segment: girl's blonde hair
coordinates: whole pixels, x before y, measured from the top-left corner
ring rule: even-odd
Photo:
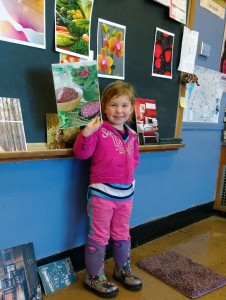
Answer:
[[[136,93],[133,86],[127,82],[121,80],[117,80],[108,85],[103,91],[101,98],[101,104],[102,116],[103,120],[107,120],[106,114],[103,112],[106,110],[106,106],[109,101],[113,98],[126,95],[129,99],[131,102],[131,104],[134,108],[135,102]],[[130,119],[131,119],[133,114],[131,114]]]

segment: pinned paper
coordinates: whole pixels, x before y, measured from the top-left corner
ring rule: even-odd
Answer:
[[[212,13],[216,15],[220,18],[224,20],[225,16],[225,8],[224,8],[219,4],[215,2],[217,1],[209,0],[200,0],[200,6],[206,9]]]
[[[184,27],[182,43],[181,55],[180,56],[180,61],[178,69],[180,71],[193,74],[194,70],[196,54],[197,50],[198,40],[199,33],[186,27]]]
[[[183,121],[194,122],[218,123],[218,120],[220,108],[220,104],[223,92],[225,88],[225,83],[222,79],[222,73],[212,70],[204,68],[199,66],[195,66],[194,72],[197,76],[199,78],[200,86],[198,86],[192,82],[186,84],[186,90],[185,94],[187,107],[184,111],[183,116]]]
[[[182,108],[186,108],[186,98],[184,97],[180,97],[180,105]]]

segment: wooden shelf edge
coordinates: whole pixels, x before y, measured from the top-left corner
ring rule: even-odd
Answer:
[[[26,151],[14,151],[0,152],[0,162],[5,162],[33,160],[51,159],[58,158],[63,158],[74,157],[72,149],[47,149],[47,148],[45,143],[41,144],[36,143],[34,144],[28,144],[28,150]],[[139,146],[139,151],[142,152],[150,152],[163,151],[178,150],[186,145],[182,144],[158,144],[156,145],[145,145]]]
[[[15,161],[34,160],[49,159],[58,158],[73,157],[73,153],[72,149],[57,149],[55,150],[44,150],[28,151],[4,152],[0,152],[0,162]]]
[[[29,143],[31,144],[27,144],[27,151],[14,151],[0,152],[0,162],[21,161],[30,160],[34,160],[51,159],[58,158],[73,157],[73,153],[72,149],[48,149],[46,143]]]
[[[184,147],[186,145],[184,144],[158,144],[154,145],[145,145],[139,146],[139,151],[142,152],[151,152],[164,151],[179,150],[179,149]]]

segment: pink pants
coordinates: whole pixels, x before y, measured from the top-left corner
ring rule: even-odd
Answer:
[[[132,210],[132,199],[121,201],[115,201],[101,198],[97,196],[93,195],[88,199],[87,209],[89,220],[89,239],[93,240],[101,245],[107,245],[110,237],[114,240],[130,240],[130,234],[129,232],[130,228],[129,224]]]

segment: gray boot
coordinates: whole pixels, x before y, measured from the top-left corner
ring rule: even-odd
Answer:
[[[85,260],[87,272],[85,278],[84,283],[84,287],[88,289],[93,292],[100,297],[109,298],[113,297],[117,295],[119,290],[117,286],[113,283],[107,280],[104,272],[104,268],[105,246],[102,246],[95,242],[90,240],[88,240],[86,244],[85,251]]]
[[[120,240],[115,241],[114,239],[113,244],[113,255],[115,262],[115,266],[113,274],[114,279],[115,279],[123,284],[127,289],[132,290],[140,290],[142,287],[142,281],[132,273],[130,263],[131,258],[130,253],[131,255],[130,241]]]

